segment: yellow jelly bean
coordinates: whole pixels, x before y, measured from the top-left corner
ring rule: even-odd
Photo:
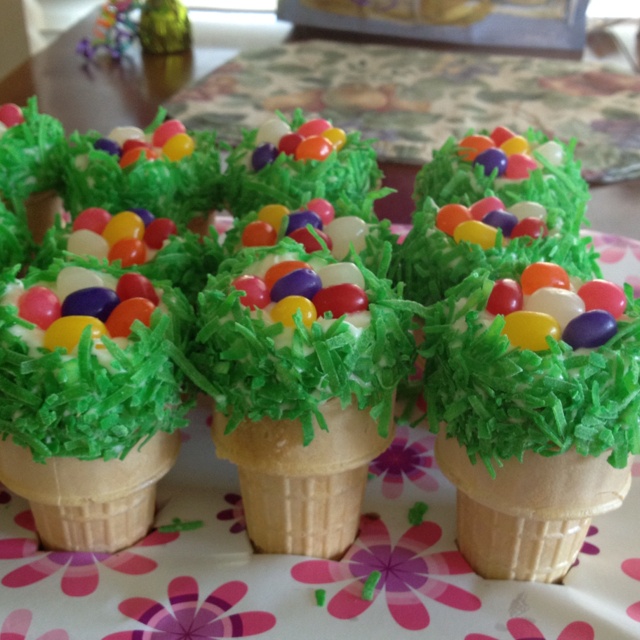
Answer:
[[[259,220],[267,223],[278,232],[280,228],[282,221],[285,216],[289,215],[290,211],[288,208],[283,205],[277,204],[269,204],[260,209],[257,215]]]
[[[315,307],[310,300],[302,296],[292,295],[284,298],[275,304],[271,312],[271,317],[274,322],[280,322],[286,327],[295,327],[293,316],[300,309],[303,324],[309,328],[317,318],[317,312]]]
[[[516,348],[527,349],[534,351],[542,351],[549,349],[546,339],[547,335],[559,341],[561,334],[561,327],[555,318],[546,313],[530,311],[516,311],[505,316],[505,324],[502,333],[508,337],[512,346]]]
[[[500,149],[508,156],[515,154],[529,154],[530,150],[529,142],[523,136],[517,135],[507,140],[500,145]]]
[[[322,137],[326,138],[333,146],[335,150],[339,150],[343,147],[346,142],[347,136],[344,130],[336,127],[333,127],[322,132]]]
[[[145,224],[141,217],[131,211],[122,211],[113,216],[104,229],[102,235],[111,247],[121,240],[131,238],[142,239],[145,231]]]
[[[80,340],[82,333],[87,326],[91,326],[91,336],[94,340],[99,339],[104,335],[108,335],[107,329],[103,322],[97,318],[90,316],[75,316],[71,315],[62,317],[53,322],[45,332],[43,340],[43,346],[52,351],[58,347],[64,347],[69,354],[74,350]]]
[[[480,221],[474,220],[470,220],[461,223],[456,226],[453,233],[454,240],[458,243],[464,241],[477,244],[486,250],[494,247],[496,243],[497,229]]]
[[[193,138],[186,133],[177,133],[170,138],[162,147],[163,154],[170,160],[175,162],[192,154],[195,149],[195,142]]]

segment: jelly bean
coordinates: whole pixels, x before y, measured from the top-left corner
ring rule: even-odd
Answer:
[[[545,221],[547,217],[547,211],[545,207],[539,203],[528,201],[522,201],[508,207],[509,212],[517,216],[520,221],[526,218],[537,218]]]
[[[284,298],[275,304],[271,311],[271,317],[274,322],[280,322],[286,327],[292,328],[295,327],[294,315],[298,312],[300,312],[303,325],[309,328],[317,318],[317,313],[315,307],[311,301],[305,297],[292,295]]]
[[[528,154],[530,150],[529,142],[523,136],[515,135],[502,143],[499,147],[508,157],[516,153],[523,154]]]
[[[138,320],[148,327],[151,321],[151,316],[156,307],[151,301],[143,297],[133,297],[120,302],[113,310],[109,316],[105,324],[111,338],[123,337],[126,338],[130,335],[133,322]]]
[[[278,232],[268,223],[260,220],[256,220],[247,224],[243,230],[241,236],[241,242],[244,247],[272,246],[276,244],[278,236]]]
[[[191,136],[186,133],[178,133],[170,138],[162,147],[162,152],[170,161],[177,162],[188,156],[192,155],[195,150],[195,141]]]
[[[309,229],[305,228],[300,228],[289,234],[287,236],[302,245],[307,253],[311,253],[323,250],[326,248],[331,250],[333,246],[331,239],[326,233],[319,229],[315,229],[313,232]],[[323,245],[318,238],[319,238],[325,243]]]
[[[75,316],[71,315],[60,318],[53,322],[45,332],[43,339],[43,347],[53,352],[57,347],[62,347],[66,349],[67,353],[71,353],[76,347],[86,327],[90,327],[91,339],[98,340],[103,336],[108,335],[107,329],[103,322],[97,318],[89,316]]]
[[[498,147],[510,138],[516,135],[513,131],[506,127],[502,126],[497,126],[492,131],[489,136],[494,143]]]
[[[549,314],[523,310],[514,312],[506,316],[502,334],[507,336],[512,346],[516,348],[527,349],[534,351],[542,351],[549,349],[546,338],[551,337],[559,341],[561,334],[561,330],[557,321]]]
[[[320,136],[311,136],[304,139],[296,148],[294,156],[296,160],[310,160],[323,161],[331,154],[334,149],[332,144],[327,140]]]
[[[543,287],[555,287],[563,289],[570,289],[570,280],[566,271],[558,265],[547,262],[537,262],[527,266],[522,273],[520,280],[521,287],[525,295],[530,295],[535,291]]]
[[[152,212],[145,208],[137,207],[129,209],[141,218],[146,228],[155,220],[155,216]]]
[[[513,180],[527,179],[531,171],[537,168],[537,164],[534,159],[526,155],[514,153],[516,154],[509,156],[504,176],[505,178]]]
[[[92,287],[72,292],[67,296],[62,304],[61,311],[61,316],[90,316],[106,321],[113,309],[120,303],[120,299],[115,291],[106,287]]]
[[[144,240],[148,247],[158,250],[162,248],[169,237],[178,233],[176,224],[170,218],[156,218],[146,227],[144,235]]]
[[[473,161],[473,166],[482,166],[485,177],[494,174],[499,177],[505,174],[508,164],[508,159],[505,153],[501,150],[497,148],[490,148],[478,154]]]
[[[275,282],[270,291],[271,300],[276,303],[288,296],[301,296],[311,300],[322,287],[321,281],[315,270],[308,268],[304,268],[295,270],[283,276]]]
[[[332,128],[332,124],[325,119],[317,118],[308,121],[299,126],[296,132],[306,138],[312,136],[317,136]]]
[[[303,210],[290,213],[286,222],[286,226],[285,233],[288,235],[297,229],[304,228],[309,225],[317,229],[323,229],[322,221],[319,216],[315,212],[308,210]]]
[[[257,308],[262,309],[266,307],[271,301],[267,286],[262,278],[252,275],[244,275],[237,278],[232,282],[232,286],[237,289],[244,292],[247,295],[240,297],[240,303],[244,306],[248,307],[253,310]]]
[[[72,233],[67,240],[67,250],[75,255],[82,256],[94,256],[101,260],[107,258],[109,251],[109,246],[106,240],[99,234],[87,229],[81,229]]]
[[[82,267],[74,266],[70,266],[60,270],[56,280],[57,293],[60,300],[64,300],[71,293],[78,290],[93,287],[100,287],[104,286],[104,280],[98,273]]]
[[[138,273],[130,272],[122,275],[119,279],[116,288],[116,293],[121,301],[132,298],[141,297],[148,299],[156,306],[159,304],[159,297],[153,285],[149,279],[143,275]]]
[[[151,139],[152,146],[162,148],[169,139],[178,134],[186,133],[186,128],[181,121],[174,119],[169,119],[160,124],[153,133]]]
[[[523,296],[521,288],[518,282],[509,278],[504,278],[496,281],[488,298],[486,308],[487,312],[494,315],[507,315],[516,311],[522,310],[523,302]]]
[[[319,318],[331,312],[333,318],[338,318],[343,315],[367,310],[369,302],[365,291],[353,284],[345,283],[322,289],[311,299],[316,309]]]
[[[478,154],[488,149],[495,147],[493,140],[488,136],[477,134],[473,134],[463,138],[458,144],[457,155],[463,160],[467,162],[472,162]]]
[[[276,117],[263,122],[258,128],[255,142],[255,146],[259,146],[265,143],[269,143],[277,147],[281,138],[291,133],[291,129],[288,123],[280,118]]]
[[[497,229],[501,229],[504,237],[509,238],[511,235],[513,230],[518,222],[518,218],[514,215],[506,211],[500,210],[495,210],[490,212],[483,218],[482,222]]]
[[[145,243],[141,240],[137,238],[125,238],[115,243],[110,249],[107,256],[109,263],[120,261],[122,268],[127,268],[136,265],[140,265],[145,263],[147,259],[147,249]]]
[[[97,207],[89,207],[91,208],[84,209],[75,219],[72,224],[72,229],[75,231],[83,229],[90,230],[101,235],[111,218],[111,214],[105,209]]]
[[[124,169],[137,163],[142,158],[152,161],[158,159],[162,153],[158,150],[145,147],[137,147],[123,153],[119,163],[120,167]]]
[[[520,237],[528,237],[535,239],[546,236],[548,233],[548,229],[546,223],[541,219],[533,217],[530,217],[520,220],[514,228],[511,234],[512,239]]]
[[[487,250],[495,247],[498,238],[497,229],[486,224],[480,221],[472,220],[461,223],[457,226],[454,232],[454,240],[458,243],[463,241],[479,245],[482,249]]]
[[[566,326],[561,338],[568,344],[575,349],[582,348],[596,348],[603,345],[611,339],[617,332],[617,324],[615,319],[609,312],[599,309],[587,311],[574,319]]]
[[[132,150],[142,148],[150,149],[152,147],[143,139],[129,139],[124,141],[121,148],[121,156]]]
[[[626,309],[627,303],[627,299],[623,288],[614,283],[600,279],[596,279],[582,285],[578,290],[578,294],[585,304],[585,309],[588,311],[598,309],[607,311],[616,319],[620,318]]]
[[[8,128],[22,124],[25,120],[22,110],[16,103],[5,103],[0,106],[0,121]]]
[[[436,216],[435,224],[438,229],[453,237],[454,230],[460,223],[471,220],[472,216],[469,208],[461,204],[447,204],[440,208]]]
[[[61,304],[56,294],[45,286],[36,285],[25,291],[18,299],[18,313],[19,317],[32,323],[40,328],[45,330],[56,320],[61,316]]]
[[[332,241],[332,254],[339,260],[344,259],[348,254],[351,248],[358,254],[366,247],[366,238],[368,234],[368,224],[363,220],[355,216],[342,216],[334,219],[324,230]]]
[[[303,136],[296,133],[291,133],[282,137],[278,143],[277,148],[278,151],[287,155],[293,156],[298,146],[303,140]]]
[[[303,261],[299,260],[286,260],[274,264],[267,270],[264,276],[264,280],[269,290],[273,287],[277,280],[291,272],[297,269],[311,269],[310,265]]]
[[[283,220],[285,216],[289,215],[290,211],[288,208],[283,205],[277,204],[271,204],[263,206],[259,211],[257,215],[258,219],[270,225],[278,233]]]
[[[325,289],[336,285],[348,283],[353,284],[362,289],[366,288],[363,274],[357,266],[350,262],[342,262],[328,265],[317,270],[317,272]]]
[[[93,147],[97,150],[102,151],[110,155],[120,157],[122,153],[122,150],[119,144],[116,142],[107,138],[100,138],[94,142]]]
[[[264,143],[255,149],[251,157],[251,166],[254,171],[259,171],[271,164],[272,164],[278,155],[279,151],[272,143]]]
[[[112,140],[113,140],[122,146],[127,140],[133,139],[144,140],[146,139],[145,132],[140,128],[132,126],[124,126],[120,127],[117,127],[112,130],[107,137]]]
[[[143,239],[145,232],[145,226],[143,221],[138,215],[131,211],[122,211],[113,216],[104,229],[102,234],[106,241],[112,246],[122,239],[129,238],[134,238]]]
[[[551,165],[554,166],[560,166],[564,163],[565,155],[565,151],[561,144],[555,141],[547,141],[532,151],[534,156],[535,157],[539,156]]]
[[[315,212],[320,218],[324,226],[332,222],[335,217],[335,208],[329,201],[323,198],[314,198],[305,204],[305,208]]]
[[[322,133],[322,136],[330,142],[335,150],[339,151],[343,148],[346,142],[347,138],[346,132],[342,129],[332,127]]]
[[[476,202],[469,207],[469,210],[473,219],[481,221],[484,216],[491,211],[496,210],[504,210],[506,209],[501,199],[495,196],[488,196]]]
[[[554,317],[558,322],[562,329],[574,318],[585,312],[585,305],[582,299],[574,292],[569,290],[552,287],[543,287],[538,289],[525,300],[524,309],[528,311],[534,311],[546,313]]]

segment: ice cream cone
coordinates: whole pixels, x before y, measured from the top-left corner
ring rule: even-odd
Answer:
[[[56,215],[62,214],[64,208],[62,198],[53,190],[48,190],[31,194],[25,202],[25,207],[27,219],[27,223],[35,242],[39,244],[41,243],[47,230],[53,226]]]
[[[45,464],[35,463],[28,449],[16,445],[10,440],[0,441],[0,480],[12,491],[29,501],[41,543],[47,548],[74,551],[114,552],[132,545],[147,534],[153,521],[156,485],[159,479],[169,471],[175,462],[180,446],[179,434],[159,432],[139,449],[135,448],[122,460],[115,459],[107,461],[101,459],[85,461],[74,458],[60,457],[48,458]]]
[[[324,432],[316,425],[313,441],[304,447],[302,426],[298,420],[278,420],[264,419],[257,422],[244,421],[231,434],[225,434],[226,418],[216,413],[212,429],[218,457],[231,460],[238,466],[241,490],[249,537],[258,552],[293,554],[335,559],[341,557],[356,538],[368,473],[369,463],[389,446],[393,438],[392,430],[384,439],[378,433],[378,424],[366,410],[359,410],[354,404],[342,410],[339,400],[333,398],[321,408],[329,430]]]
[[[486,578],[548,582],[559,582],[573,565],[583,543],[593,516],[612,510],[620,506],[630,487],[631,480],[630,465],[622,469],[614,469],[606,460],[606,456],[581,456],[572,450],[557,456],[544,457],[527,450],[521,463],[515,459],[504,460],[504,466],[496,468],[496,477],[492,478],[482,462],[471,464],[465,449],[453,438],[447,438],[441,430],[436,441],[436,458],[443,473],[457,487],[457,539],[460,550],[475,572]]]

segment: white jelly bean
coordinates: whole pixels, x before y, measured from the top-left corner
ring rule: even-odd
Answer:
[[[364,276],[355,264],[349,262],[332,264],[318,269],[317,273],[322,283],[323,289],[340,284],[355,284],[364,290],[365,286]]]
[[[522,201],[508,207],[508,211],[514,215],[520,220],[527,218],[536,218],[542,220],[546,220],[547,216],[547,211],[545,207],[538,203],[530,201]]]
[[[542,287],[526,298],[524,302],[524,310],[529,311],[542,312],[550,315],[556,319],[562,329],[574,318],[584,313],[585,309],[584,301],[575,292],[564,289],[552,287]]]
[[[367,223],[363,220],[355,216],[344,216],[346,217],[335,218],[324,230],[330,238],[333,246],[332,253],[338,260],[344,259],[347,255],[352,244],[357,254],[364,249],[366,245],[366,237],[368,229]]]
[[[563,147],[557,141],[548,141],[535,149],[535,155],[538,155],[542,157],[553,166],[560,166],[564,163],[565,155]]]
[[[122,146],[123,143],[128,140],[146,140],[144,131],[138,127],[130,126],[123,126],[121,127],[117,127],[112,130],[107,137]]]
[[[291,128],[287,123],[279,118],[273,118],[266,121],[258,128],[256,140],[256,146],[260,146],[261,144],[270,143],[277,147],[281,137],[290,133],[291,133]]]
[[[88,229],[80,229],[72,233],[69,237],[67,244],[67,250],[75,255],[84,256],[94,256],[100,259],[106,259],[109,252],[109,244],[102,236]]]
[[[93,287],[100,287],[104,286],[104,282],[99,274],[82,267],[72,266],[63,268],[59,273],[57,279],[57,290],[58,296],[61,301],[65,299],[67,295],[73,292],[84,288]]]

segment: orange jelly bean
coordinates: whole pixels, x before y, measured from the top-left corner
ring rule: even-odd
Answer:
[[[298,269],[310,269],[310,266],[306,262],[298,260],[289,260],[287,261],[279,262],[270,267],[265,274],[264,281],[269,291],[279,279],[291,272]]]
[[[548,335],[558,341],[561,336],[561,327],[555,318],[548,314],[540,312],[520,310],[506,315],[502,334],[507,336],[512,346],[516,348],[527,349],[534,351],[543,351],[549,348],[546,339]]]
[[[317,160],[321,161],[326,159],[334,149],[333,144],[327,139],[319,135],[317,136],[311,136],[301,141],[295,150],[295,160]]]
[[[455,228],[461,223],[472,219],[472,215],[468,207],[460,204],[447,204],[440,208],[436,217],[436,227],[451,236],[453,236]]]
[[[138,320],[146,326],[150,326],[151,316],[156,307],[150,300],[140,297],[134,297],[122,301],[114,308],[106,322],[106,327],[111,337],[128,337],[131,332],[131,326],[135,320]]]
[[[570,290],[570,280],[566,271],[558,265],[547,262],[537,262],[526,267],[521,276],[520,281],[522,290],[524,295],[530,295],[537,290],[543,287],[553,287]]]
[[[488,149],[496,147],[494,141],[488,136],[478,134],[475,134],[464,137],[458,144],[458,148],[457,153],[464,161],[471,162],[482,152]]]

